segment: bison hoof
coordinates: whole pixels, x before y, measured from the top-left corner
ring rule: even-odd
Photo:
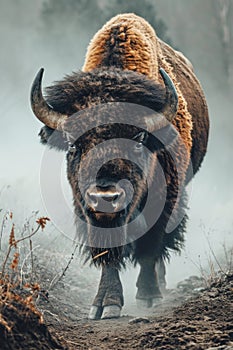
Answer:
[[[162,295],[161,297],[157,297],[152,299],[152,307],[156,307],[155,308],[161,305],[161,304],[163,300]]]
[[[139,309],[143,309],[152,307],[152,299],[136,299],[137,306]]]
[[[144,309],[148,308],[155,307],[161,304],[162,298],[162,296],[159,296],[155,298],[143,299],[136,299],[137,307],[140,309]]]
[[[90,310],[88,318],[92,320],[99,320],[101,318],[103,310],[103,308],[99,306],[92,305]]]
[[[103,311],[101,319],[102,319],[119,318],[121,313],[121,307],[117,305],[108,305],[110,306],[105,306],[103,309]]]

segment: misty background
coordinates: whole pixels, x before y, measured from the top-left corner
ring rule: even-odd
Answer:
[[[87,46],[94,33],[109,19],[114,15],[125,12],[133,12],[146,18],[156,30],[158,35],[186,55],[193,64],[195,72],[203,87],[209,108],[211,126],[208,152],[201,169],[192,183],[192,192],[189,204],[189,220],[186,238],[186,246],[180,257],[172,256],[171,263],[168,267],[168,286],[172,287],[180,280],[193,274],[198,274],[200,266],[208,267],[208,258],[211,257],[209,244],[221,261],[223,254],[223,244],[232,248],[233,212],[233,158],[232,154],[233,138],[232,104],[233,90],[233,0],[152,0],[144,1],[98,0],[94,1],[74,0],[0,0],[0,96],[1,146],[0,201],[1,217],[6,210],[13,210],[15,223],[20,227],[33,211],[40,210],[40,216],[50,216],[41,196],[40,169],[45,149],[39,142],[38,134],[41,124],[34,116],[30,107],[29,95],[32,82],[37,72],[41,67],[45,68],[43,86],[47,86],[56,80],[62,79],[64,75],[80,69],[83,64]],[[40,236],[35,238],[38,252],[46,249],[50,251],[48,263],[59,261],[60,265],[57,270],[65,265],[73,250],[72,241],[50,224]],[[124,285],[132,278],[130,285],[135,284],[135,274],[131,267],[130,272],[123,273]],[[66,180],[64,162],[60,174],[67,197],[71,196]],[[74,261],[70,268],[71,271],[83,271],[81,265]],[[93,279],[97,274],[94,269],[85,268]],[[60,206],[55,197],[54,205]],[[72,211],[72,202],[70,198],[70,211]],[[51,151],[51,156],[55,156],[55,151]]]

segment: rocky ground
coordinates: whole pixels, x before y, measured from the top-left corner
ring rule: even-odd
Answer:
[[[178,288],[168,292],[163,303],[159,305],[151,311],[149,316],[137,317],[126,315],[118,320],[89,321],[80,315],[80,320],[73,321],[63,312],[59,314],[59,320],[55,321],[51,314],[47,319],[47,324],[53,335],[59,338],[64,346],[70,349],[97,350],[102,349],[113,349],[117,350],[126,349],[138,349],[178,350],[187,349],[194,350],[211,349],[228,350],[233,349],[233,274],[212,284],[211,288],[203,290],[202,280],[197,277],[193,277],[178,284]]]
[[[39,349],[96,350],[105,349],[118,350],[125,349],[129,350],[134,349],[183,350],[181,349],[199,350],[206,349],[233,350],[233,273],[222,274],[218,277],[214,276],[208,281],[202,277],[192,276],[185,280],[178,283],[176,288],[167,290],[163,300],[151,309],[139,309],[135,301],[133,288],[127,296],[128,288],[135,285],[135,270],[130,270],[127,275],[122,274],[122,279],[126,283],[125,287],[126,304],[122,311],[122,317],[118,319],[95,321],[90,321],[87,317],[90,305],[98,285],[99,277],[95,270],[81,265],[79,261],[74,261],[74,254],[64,255],[63,251],[58,251],[57,246],[53,251],[42,247],[33,258],[33,267],[22,259],[24,266],[15,264],[18,258],[16,254],[10,262],[9,275],[5,274],[5,279],[11,280],[16,275],[15,285],[6,284],[4,279],[0,277],[0,350],[14,350],[21,349],[34,350]],[[22,289],[22,279],[34,280],[35,284]]]
[[[30,307],[19,300],[15,300],[1,308],[2,315],[10,328],[6,327],[0,319],[0,350],[31,349],[74,349],[91,350],[110,349],[115,350],[128,349],[137,349],[180,350],[185,349],[196,350],[209,349],[228,350],[233,349],[233,274],[224,277],[213,282],[210,288],[205,288],[205,284],[202,278],[193,276],[186,280],[179,283],[176,289],[168,291],[162,303],[158,304],[153,310],[139,310],[131,311],[132,314],[124,314],[120,319],[114,320],[89,321],[87,317],[88,305],[86,301],[89,297],[76,289],[70,290],[70,299],[66,299],[69,287],[62,282],[59,282],[51,295],[42,292],[37,300],[37,306],[43,315],[44,323],[41,323],[41,317]],[[73,298],[77,301],[75,306]]]

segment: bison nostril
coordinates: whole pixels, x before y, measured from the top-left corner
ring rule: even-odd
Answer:
[[[89,205],[93,207],[97,207],[98,203],[98,196],[97,198],[96,194],[91,193],[87,191],[86,198]]]
[[[113,202],[117,200],[119,196],[119,194],[117,194],[113,196],[112,199]]]
[[[112,204],[114,208],[118,210],[122,208],[125,202],[125,192],[123,189],[117,193],[114,197],[112,201]]]

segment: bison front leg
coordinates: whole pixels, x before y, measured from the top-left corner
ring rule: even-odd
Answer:
[[[162,295],[159,287],[158,276],[155,266],[155,260],[156,259],[148,257],[142,258],[138,261],[140,265],[140,271],[136,285],[138,289],[137,291],[136,298],[138,300],[138,304],[141,305],[148,307],[151,307],[155,301],[162,298]]]
[[[119,271],[114,267],[103,265],[102,270],[101,278],[97,294],[95,298],[89,314],[89,319],[98,319],[115,318],[120,317],[121,309],[123,305],[123,290],[121,282],[119,276]]]

